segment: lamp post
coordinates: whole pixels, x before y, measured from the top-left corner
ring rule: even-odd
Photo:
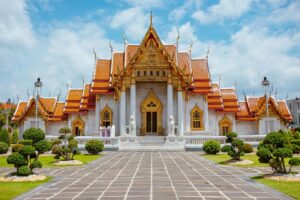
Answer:
[[[36,103],[35,101],[36,105],[36,128],[38,128],[38,123],[37,119],[38,111],[38,99],[40,91],[41,88],[43,84],[42,83],[40,78],[37,78],[37,80],[34,84],[36,92],[36,97],[35,99]]]
[[[265,91],[266,102],[266,106],[267,122],[267,133],[268,133],[270,132],[269,121],[268,104],[268,96],[267,94],[270,83],[267,78],[266,76],[265,76],[262,81],[262,86],[264,87]]]
[[[8,129],[8,128],[9,118],[8,120],[9,116],[9,111],[11,107],[11,101],[9,98],[6,103],[6,129]]]

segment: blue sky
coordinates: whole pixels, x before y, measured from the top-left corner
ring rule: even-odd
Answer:
[[[41,77],[44,84],[42,91],[43,96],[55,96],[61,91],[63,101],[66,91],[66,82],[74,88],[82,87],[82,81],[91,82],[94,67],[93,52],[94,47],[98,57],[110,57],[109,41],[111,40],[114,50],[123,51],[123,42],[122,35],[125,35],[129,43],[139,44],[148,27],[150,11],[153,11],[153,23],[163,43],[175,43],[178,29],[180,34],[179,49],[185,52],[193,41],[192,53],[193,57],[205,57],[208,46],[210,49],[209,62],[212,81],[216,82],[220,81],[222,87],[232,87],[236,84],[238,93],[242,100],[243,91],[248,95],[262,95],[262,88],[260,84],[263,76],[267,76],[273,85],[273,95],[277,94],[277,98],[293,98],[300,95],[299,81],[300,73],[300,1],[282,0],[202,0],[173,1],[153,0],[123,0],[118,1],[108,0],[0,0],[0,101],[4,101],[8,98],[27,100],[28,93],[32,94],[33,84],[37,77]]]

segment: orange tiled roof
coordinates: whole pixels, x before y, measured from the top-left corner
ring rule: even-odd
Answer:
[[[249,110],[247,102],[239,102],[239,106],[240,108],[239,112],[236,113],[236,116],[237,120],[246,121],[255,121],[256,119],[254,115],[249,112]]]
[[[113,56],[113,67],[112,74],[115,75],[118,73],[118,70],[122,70],[124,67],[124,53],[114,53]]]
[[[27,106],[28,102],[26,101],[21,101],[23,102],[19,102],[15,111],[14,116],[13,114],[13,119],[14,121],[18,121],[19,119],[19,117],[20,119],[27,108]]]
[[[79,112],[80,104],[83,92],[83,90],[81,89],[69,89],[66,100],[64,109],[64,113],[75,113]]]
[[[221,88],[221,94],[224,106],[224,110],[223,108],[222,112],[238,112],[239,110],[238,98],[236,94],[235,89],[231,88]]]
[[[91,90],[91,93],[96,94],[107,93],[109,92],[109,88],[110,72],[111,61],[107,59],[100,59],[98,60],[97,61],[96,70],[94,73]]]
[[[0,109],[9,109],[16,108],[16,105],[11,103],[10,104],[6,103],[0,103]]]
[[[281,101],[277,101],[278,108],[280,113],[285,120],[290,121],[293,119],[288,107],[285,101],[283,100],[279,100]]]
[[[90,90],[91,86],[91,84],[85,84],[84,88],[83,93],[80,104],[80,110],[84,111],[93,109],[95,108],[95,96],[91,94]]]
[[[179,69],[184,70],[185,70],[185,74],[187,75],[191,74],[190,67],[190,58],[189,53],[185,52],[180,52],[182,53],[178,53],[178,65]]]
[[[210,76],[208,68],[208,64],[207,59],[192,59],[192,64],[191,62],[193,77],[193,83],[192,88],[194,93],[210,93],[212,89],[211,87]]]
[[[63,108],[64,110],[65,103],[63,102],[57,102],[53,115],[51,116],[50,117],[49,121],[61,121],[65,119],[66,119],[66,115],[64,115]]]
[[[213,83],[212,86],[212,93],[209,93],[208,96],[208,108],[211,109],[222,110],[224,108],[220,90],[219,85],[217,83]]]
[[[126,65],[128,65],[128,64],[137,51],[140,45],[127,45],[126,52]]]

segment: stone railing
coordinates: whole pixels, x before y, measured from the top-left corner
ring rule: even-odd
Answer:
[[[202,147],[203,144],[208,140],[215,140],[219,141],[221,145],[227,144],[226,143],[226,136],[185,136],[185,146],[189,148],[198,147]],[[238,136],[238,138],[243,140],[244,142],[249,143],[255,146],[257,146],[260,141],[262,141],[265,136],[266,135],[242,135]]]
[[[74,138],[78,141],[78,147],[80,148],[84,148],[87,141],[92,140],[98,140],[102,141],[105,147],[105,149],[113,149],[118,148],[118,138],[116,137],[109,137],[91,136],[78,136]],[[50,141],[58,138],[58,136],[48,135],[46,135],[46,139]]]

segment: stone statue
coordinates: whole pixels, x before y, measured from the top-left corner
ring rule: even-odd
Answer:
[[[175,124],[173,115],[170,115],[169,120],[169,135],[174,135],[175,131],[174,133]]]
[[[136,127],[135,120],[133,115],[131,115],[130,118],[130,134],[135,136],[136,134]]]

